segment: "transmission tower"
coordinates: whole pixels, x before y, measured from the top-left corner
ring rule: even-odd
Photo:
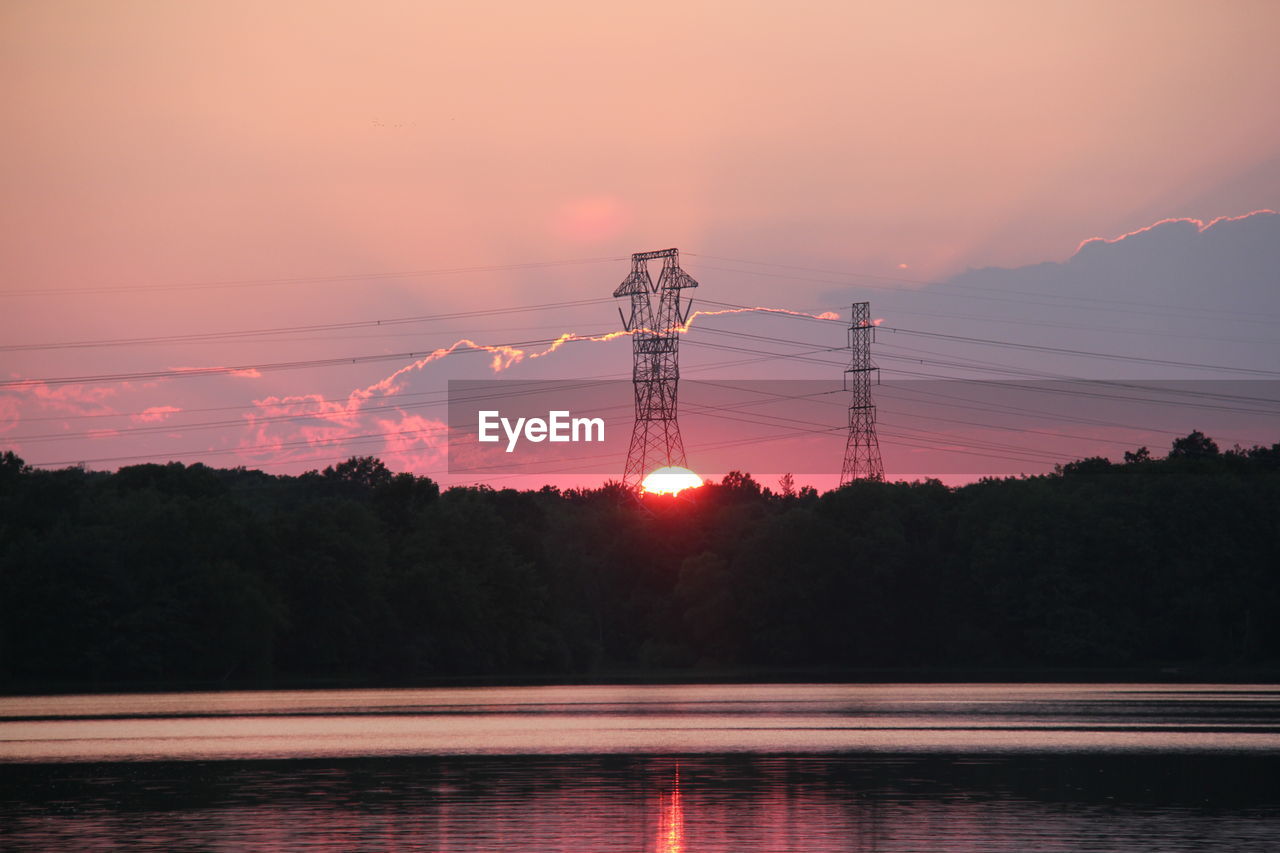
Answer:
[[[845,374],[846,389],[852,392],[847,440],[840,482],[842,486],[857,480],[883,480],[884,472],[876,431],[876,414],[871,395],[873,372],[878,385],[878,370],[870,358],[870,346],[874,339],[875,327],[870,318],[869,301],[852,304],[849,344],[851,351],[851,363]]]
[[[697,282],[680,268],[678,249],[633,253],[631,273],[614,292],[614,297],[630,297],[631,317],[623,316],[624,327],[632,333],[635,418],[623,479],[623,485],[633,489],[652,471],[662,467],[685,465],[685,454],[677,420],[678,353],[679,329],[687,320],[691,300],[681,309],[681,290],[698,286]],[[648,261],[662,259],[663,265],[656,286],[649,273]],[[655,292],[658,296],[656,310],[651,298]]]

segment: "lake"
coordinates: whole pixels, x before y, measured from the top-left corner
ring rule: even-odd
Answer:
[[[653,851],[693,853],[805,851],[1272,851],[1280,849],[1280,687],[1251,685],[646,685],[234,692],[0,698],[0,847],[17,849],[571,851]]]

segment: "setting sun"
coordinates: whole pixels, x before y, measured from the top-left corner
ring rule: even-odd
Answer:
[[[703,485],[703,481],[697,474],[686,468],[675,466],[670,466],[657,469],[650,473],[642,482],[642,490],[647,493],[656,494],[668,494],[675,495],[686,489],[699,487]]]

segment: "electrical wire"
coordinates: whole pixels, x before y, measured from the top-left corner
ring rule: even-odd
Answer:
[[[116,339],[105,341],[68,342],[63,344],[31,345],[31,348],[41,348],[120,345],[127,343],[140,343],[173,342],[183,338],[189,341],[255,336],[271,334],[323,331],[444,319],[555,308],[599,303],[607,300],[603,298],[500,309],[482,312],[464,312],[454,315],[430,315],[408,318],[394,318],[388,321],[359,321],[341,324],[326,324],[309,327],[282,327],[274,329],[260,329],[189,336],[165,336],[148,339]],[[422,352],[307,360],[229,367],[217,367],[78,377],[60,377],[43,380],[14,380],[0,383],[0,388],[14,388],[37,383],[51,384],[65,384],[75,382],[123,381],[181,376],[221,374],[252,370],[280,370],[386,360],[405,360],[418,358],[428,353]],[[893,327],[881,327],[891,332],[932,337],[962,342],[1050,352],[1061,354],[1214,370],[1238,371],[1247,373],[1280,376],[1280,371],[1256,370],[1248,368],[1234,368],[1222,365],[1210,365],[1088,351],[1049,347],[1021,342],[959,336]],[[844,364],[810,356],[847,349],[841,346],[812,349],[799,353],[762,352],[757,348],[739,347],[686,337],[687,344],[737,352],[749,353],[756,357],[721,364],[740,364],[763,360],[790,359],[829,367],[844,368]],[[997,449],[1026,456],[1023,461],[1040,461],[1031,454],[1037,454],[1041,459],[1058,458],[1053,452],[1019,446],[986,442],[965,445],[975,450]],[[790,346],[811,347],[812,341],[798,341],[731,330],[717,329],[700,324],[697,330],[755,340],[769,341]],[[167,424],[138,428],[137,432],[154,432],[216,427],[245,424],[242,420],[195,424]],[[344,445],[385,438],[390,435],[411,436],[428,431],[424,430],[399,430],[389,433],[374,433],[334,438],[331,442]],[[1009,370],[989,361],[984,364],[978,360],[955,356],[965,361],[934,362],[944,366],[970,369],[980,366],[990,370]],[[300,442],[278,442],[263,448],[273,450],[298,446],[314,447],[317,443],[328,444],[329,440],[308,440]],[[192,452],[186,455],[218,454],[253,452],[253,448],[236,447]],[[917,441],[929,442],[923,435],[942,435],[951,443],[955,437],[940,433],[908,427],[901,427],[915,432]],[[764,415],[747,421],[765,425],[782,421],[797,421],[795,419]],[[496,345],[494,347],[517,347],[551,343],[555,338]],[[322,417],[339,414],[319,412],[282,416],[278,420]],[[108,457],[91,461],[96,463],[155,458],[155,456],[135,456],[131,457]],[[831,432],[845,429],[844,425],[836,427],[800,427],[799,432]],[[1270,414],[1253,410],[1234,409],[1222,406],[1205,405],[1201,407],[1230,411],[1241,411],[1253,414]],[[785,314],[801,320],[831,324],[840,321]],[[457,352],[491,352],[485,346],[458,348]],[[710,304],[733,308],[748,308],[752,307],[707,300],[699,300]],[[1031,430],[1047,435],[1085,440],[1082,436]],[[995,425],[941,418],[956,423],[1009,429]],[[367,408],[361,411],[370,412],[388,408],[398,409],[406,407],[392,405]],[[1114,395],[1083,394],[1087,396],[1099,396],[1109,399],[1135,399]],[[1262,398],[1236,398],[1274,404],[1279,401]],[[885,435],[908,439],[913,436],[889,431]],[[1092,382],[1076,377],[1062,377],[1066,382]],[[51,467],[73,463],[59,462],[55,463],[41,463],[41,467]],[[214,407],[206,411],[229,410],[242,407]],[[919,360],[909,356],[895,356],[891,354],[883,357]],[[726,417],[721,411],[704,412],[712,416]],[[260,418],[256,422],[264,423],[276,420],[276,418]],[[1143,388],[1147,390],[1160,390],[1137,386],[1118,384],[1122,387]],[[281,464],[296,464],[297,460],[282,460]],[[1038,372],[1023,370],[1022,375],[1034,375]],[[1165,402],[1139,398],[1143,402]],[[1080,394],[1084,393],[1077,390],[1064,393]],[[111,413],[115,417],[121,417],[122,413]],[[929,374],[921,374],[935,378],[942,378]],[[1131,429],[1145,429],[1140,427],[1124,427]],[[33,436],[25,440],[39,440]],[[1233,395],[1206,395],[1216,397]],[[415,404],[424,407],[430,403]],[[1109,441],[1089,438],[1094,441]]]
[[[105,293],[175,291],[226,288],[251,288],[298,284],[316,284],[358,282],[402,278],[446,276],[491,272],[503,272],[585,265],[630,260],[624,256],[521,263],[435,268],[385,272],[374,272],[320,276],[299,276],[272,278],[238,279],[147,285],[113,285],[60,288],[33,288],[0,290],[0,297],[73,295]]]
[[[0,344],[0,352],[18,352],[156,344],[193,343],[216,341],[239,340],[267,335],[296,334],[380,327],[392,327],[400,325],[463,319],[558,309],[600,304],[614,301],[610,297],[595,298],[492,309],[357,321],[219,332],[127,338],[120,338],[33,344]]]
[[[50,386],[70,384],[102,383],[197,377],[273,371],[372,363],[387,361],[413,361],[448,348],[434,350],[400,353],[337,357],[283,362],[259,363],[231,366],[195,367],[126,373],[30,379],[0,380],[0,390],[43,385]],[[517,349],[521,347],[554,344],[559,338],[547,338],[490,345],[459,346],[450,350],[449,354],[482,352],[492,354],[495,349]],[[599,336],[606,333],[593,333],[588,336]],[[570,340],[563,343],[576,343],[580,341]]]
[[[850,271],[825,270],[807,267],[685,252],[685,256],[757,266],[797,270],[847,278],[868,279],[925,286],[946,288],[945,295],[993,301],[1021,303],[1043,307],[1089,310],[1090,306],[1073,306],[1060,304],[1064,302],[1085,302],[1108,306],[1128,306],[1124,308],[1111,307],[1107,310],[1145,315],[1162,316],[1179,316],[1154,310],[1151,304],[1137,301],[1054,293],[1036,293],[1031,300],[1024,294],[1006,289],[949,281],[932,280]],[[1160,307],[1198,318],[1215,314],[1238,318],[1242,322],[1272,323],[1280,321],[1280,317],[1273,315],[1260,315],[1255,312],[1240,312],[1211,307],[1170,305],[1166,303]],[[820,279],[752,270],[738,270],[707,265],[706,269],[792,280],[814,281],[818,283],[851,285],[849,281]],[[890,285],[873,285],[859,282],[856,286],[867,289],[886,290],[899,295],[923,294],[922,290],[908,290]],[[998,294],[994,296],[964,293],[969,290]],[[1059,300],[1058,303],[1038,301],[1043,299]]]

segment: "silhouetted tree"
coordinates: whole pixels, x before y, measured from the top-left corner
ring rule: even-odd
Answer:
[[[1056,472],[1064,476],[1082,474],[1095,474],[1109,471],[1112,466],[1110,460],[1104,457],[1092,457],[1056,466]]]
[[[821,495],[811,488],[773,496],[742,471],[677,498],[641,502],[615,482],[593,490],[440,488],[428,478],[393,473],[371,456],[296,476],[173,463],[129,466],[114,472],[33,470],[11,451],[0,454],[0,681],[19,686],[55,681],[79,687],[142,679],[151,683],[264,681],[281,677],[409,680],[444,675],[587,672],[618,667],[777,666],[799,667],[970,666],[1264,665],[1280,659],[1280,541],[1273,533],[1280,510],[1280,444],[1219,453],[1213,440],[1195,431],[1157,460],[1142,447],[1118,466],[1101,457],[1068,462],[1053,476],[990,479],[952,490],[939,483],[856,482]]]
[[[29,473],[30,469],[23,460],[12,451],[5,451],[0,457],[0,483],[10,482],[16,479],[19,475]]]
[[[374,457],[352,457],[338,465],[326,467],[321,475],[327,479],[355,485],[369,491],[388,484],[394,476],[381,460]]]
[[[1136,464],[1150,462],[1152,459],[1149,449],[1145,446],[1141,446],[1135,451],[1125,451],[1123,456],[1125,464]]]
[[[786,498],[794,497],[796,494],[794,476],[789,472],[782,475],[779,479],[780,495]]]
[[[1218,445],[1198,430],[1192,432],[1185,437],[1174,440],[1169,455],[1169,459],[1184,458],[1201,458],[1219,455]]]

